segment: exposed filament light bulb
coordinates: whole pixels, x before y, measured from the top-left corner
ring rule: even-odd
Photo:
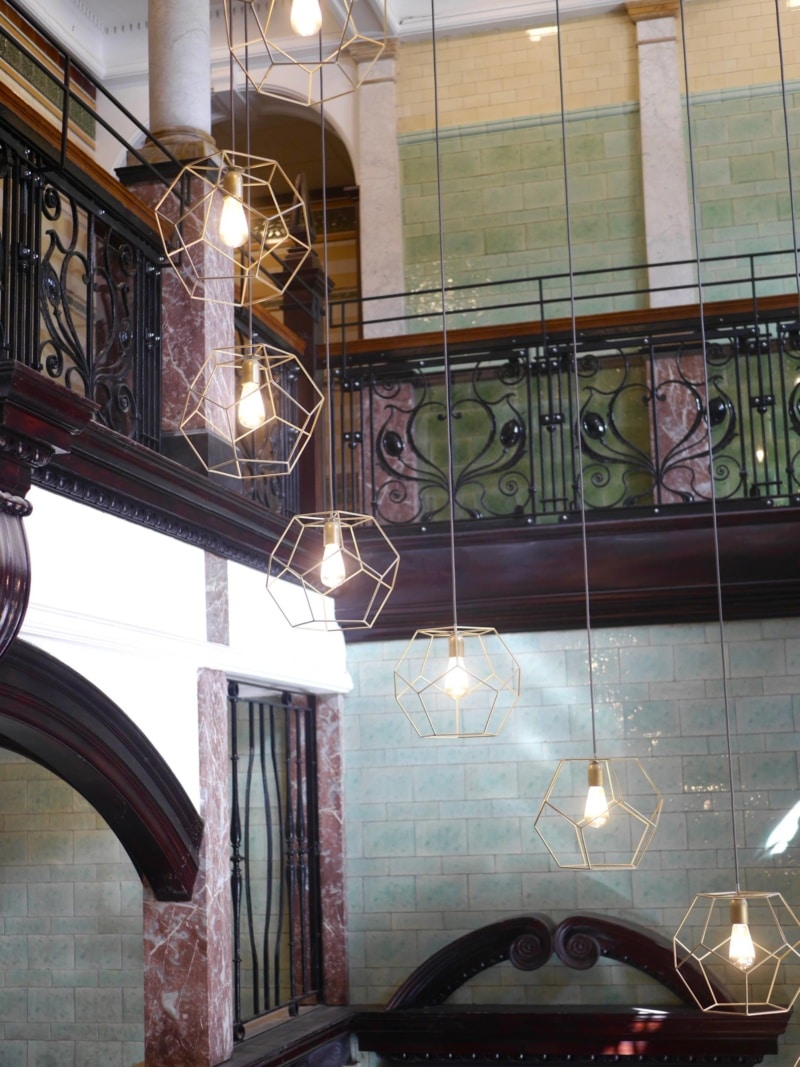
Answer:
[[[446,694],[453,700],[459,700],[469,691],[470,679],[464,663],[464,640],[462,635],[453,632],[448,639],[448,660],[447,669],[443,681],[443,687]]]
[[[290,15],[290,23],[294,32],[300,36],[307,37],[317,34],[321,28],[322,22],[322,15],[319,0],[292,0]]]
[[[346,577],[346,571],[345,562],[342,550],[342,534],[340,521],[334,518],[326,521],[324,525],[324,541],[323,556],[320,567],[320,581],[329,589],[334,590],[343,583]]]
[[[756,957],[755,947],[749,930],[747,900],[741,897],[734,897],[730,904],[731,934],[729,944],[729,958],[731,963],[744,972],[748,971],[754,964]]]
[[[243,171],[238,168],[230,168],[224,174],[222,187],[223,195],[223,202],[219,225],[219,236],[222,243],[233,248],[237,248],[244,244],[249,235],[247,220],[243,203]]]
[[[237,415],[239,423],[246,429],[257,429],[266,423],[270,417],[274,417],[274,410],[269,417],[262,391],[259,360],[252,358],[242,360],[242,380],[240,396],[237,406]]]
[[[584,819],[592,828],[599,829],[607,824],[609,816],[608,804],[604,786],[604,777],[602,764],[596,760],[592,760],[588,766],[588,788],[584,811]]]

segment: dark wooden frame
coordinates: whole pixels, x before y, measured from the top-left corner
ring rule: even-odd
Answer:
[[[0,661],[0,745],[45,766],[80,793],[105,820],[121,842],[140,875],[146,878],[158,900],[190,900],[198,869],[203,823],[189,798],[160,753],[125,713],[89,681],[47,653],[17,639]]]
[[[585,1057],[591,1061],[640,1064],[704,1062],[753,1064],[778,1051],[778,1040],[790,1020],[787,1012],[752,1017],[734,1012],[702,1012],[675,971],[671,944],[659,935],[634,925],[589,914],[571,916],[556,925],[543,915],[520,916],[495,923],[452,941],[414,971],[391,999],[385,1012],[359,1011],[352,1021],[361,1047],[389,1060],[470,1061],[481,1059],[544,1062],[557,1065]],[[520,970],[536,970],[554,956],[571,969],[589,969],[602,957],[616,960],[651,976],[682,1002],[680,1007],[591,1006],[579,1007],[546,1007],[448,1006],[444,1001],[475,974],[508,960]],[[699,969],[688,981],[701,981]]]

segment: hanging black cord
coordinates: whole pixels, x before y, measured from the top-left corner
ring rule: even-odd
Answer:
[[[453,632],[458,633],[456,564],[455,559],[455,490],[454,453],[450,358],[448,344],[448,331],[446,297],[446,278],[440,136],[440,112],[437,59],[437,38],[435,8],[435,0],[430,0],[434,119],[434,130],[439,248],[441,314],[442,320],[442,340],[447,452],[449,504],[449,530]]]
[[[798,239],[793,176],[791,142],[789,123],[789,113],[782,34],[782,23],[780,11],[780,0],[775,0],[775,7],[777,38],[783,118],[783,124],[787,163],[787,172],[794,266],[795,280],[798,287],[798,314],[800,317],[800,249],[798,249]]]
[[[556,0],[556,27],[562,144],[562,157],[564,181],[568,264],[568,274],[571,332],[571,345],[576,409],[577,409],[575,430],[577,451],[576,487],[581,511],[581,544],[584,585],[583,591],[587,642],[589,699],[590,703],[593,758],[597,758],[597,743],[590,596],[588,545],[584,483],[582,437],[582,417],[580,401],[580,380],[578,355],[574,257],[573,252],[566,124],[566,112],[562,44],[560,1]]]
[[[741,892],[733,765],[727,656],[722,593],[717,498],[714,471],[713,445],[710,420],[708,414],[710,391],[710,376],[708,362],[701,260],[699,214],[693,135],[684,4],[684,0],[680,0],[681,34],[687,128],[687,140],[689,151],[689,166],[692,200],[692,220],[694,232],[695,260],[703,375],[706,398],[705,407],[705,417],[708,446],[708,471],[709,475],[714,555],[714,573],[716,585],[716,603],[719,628],[719,642],[721,659],[724,718],[728,770],[734,868],[736,892]]]

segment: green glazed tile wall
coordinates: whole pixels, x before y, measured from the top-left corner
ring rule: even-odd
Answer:
[[[465,288],[451,299],[449,326],[458,327],[540,318],[540,297],[544,297],[549,317],[569,314],[567,280],[545,282],[541,294],[534,278],[568,271],[561,123],[558,116],[548,115],[479,126],[445,129],[440,136],[443,230],[447,284]],[[689,109],[701,256],[738,258],[737,264],[714,263],[703,268],[706,300],[749,297],[749,254],[791,249],[793,243],[783,102],[780,85],[692,96]],[[647,298],[636,293],[647,286],[645,271],[631,269],[646,260],[642,195],[638,107],[631,106],[570,113],[566,127],[573,254],[579,315],[644,307]],[[412,328],[423,330],[439,326],[440,251],[435,149],[432,132],[399,138],[407,289],[419,294],[408,306],[409,313],[421,316]],[[792,255],[762,257],[755,265],[759,296],[786,291],[796,272]],[[793,174],[800,164],[796,114],[800,93],[790,85],[787,96]],[[583,270],[609,270],[608,275],[582,279]],[[480,289],[486,282],[503,282],[497,290]],[[630,289],[630,297],[612,296]]]
[[[393,670],[406,642],[350,645],[348,656],[355,687],[345,703],[346,779],[345,784],[351,995],[353,1002],[382,1004],[415,967],[453,938],[501,917],[544,910],[557,920],[578,909],[621,915],[671,938],[696,892],[734,889],[733,859],[718,625],[697,624],[593,631],[596,720],[601,754],[639,756],[666,799],[654,842],[637,871],[575,872],[558,869],[532,827],[539,804],[560,758],[591,755],[586,632],[512,634],[507,640],[522,666],[523,698],[497,738],[456,742],[419,740],[393,697]],[[728,623],[729,688],[742,883],[749,890],[781,890],[789,905],[800,914],[800,833],[780,847],[766,848],[769,835],[800,799],[797,752],[800,747],[800,619]],[[657,1007],[670,1002],[669,994],[622,965],[609,965],[581,974],[551,964],[525,977],[508,965],[492,969],[460,990],[458,1000],[554,1003],[633,1002]],[[776,1067],[792,1067],[800,1051],[800,1022],[791,1022]]]
[[[501,308],[489,312],[469,311],[451,317],[453,327],[540,317],[538,285],[513,280],[562,273],[568,271],[561,123],[555,115],[521,121],[446,130],[440,139],[445,258],[448,284],[468,287],[453,301],[463,308],[475,308],[488,299],[478,286],[490,281],[509,281],[490,298],[497,303],[523,302],[525,310]],[[634,275],[621,276],[621,266],[644,262],[644,236],[639,155],[638,115],[633,107],[571,114],[567,134],[574,269],[618,268],[612,275],[585,283],[578,277],[576,291],[581,298],[581,311],[588,314],[606,305],[597,295],[635,285]],[[401,137],[400,144],[407,290],[412,291],[439,287],[440,253],[435,148],[432,134]],[[568,313],[568,283],[562,279],[547,284],[542,294],[550,317]],[[409,310],[421,315],[439,307],[436,292],[419,296]],[[431,329],[436,320],[426,314],[416,328]],[[642,306],[637,299],[625,306]]]
[[[0,1042],[3,1067],[129,1067],[144,1059],[142,887],[136,871],[111,830],[72,788],[42,767],[0,749]]]
[[[781,87],[774,85],[694,97],[691,103],[692,128],[699,211],[701,252],[704,257],[739,256],[793,248],[786,135]],[[758,259],[755,274],[763,280],[758,287],[761,296],[785,291],[796,273],[793,256],[785,255]],[[716,285],[726,277],[726,265],[709,265],[703,270],[708,299],[747,297],[751,293],[745,281],[737,287]],[[800,160],[796,114],[800,98],[796,87],[789,87],[786,98],[794,182]],[[768,276],[781,274],[790,276],[788,280]]]

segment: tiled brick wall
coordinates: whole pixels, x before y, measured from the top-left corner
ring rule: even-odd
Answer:
[[[447,285],[466,286],[450,306],[466,309],[448,322],[453,327],[540,318],[537,284],[519,280],[568,270],[566,211],[556,37],[532,43],[522,29],[441,40],[436,45],[445,273]],[[687,12],[687,63],[700,252],[705,257],[737,255],[743,263],[704,267],[707,300],[750,296],[748,283],[716,285],[722,278],[747,277],[747,254],[793,247],[776,7],[773,0],[731,0],[722,19],[713,0],[695,0]],[[635,26],[624,11],[563,23],[561,38],[574,270],[611,270],[607,276],[575,281],[579,314],[634,309],[645,304],[646,271],[628,269],[646,261],[638,112],[639,93]],[[436,290],[409,302],[418,329],[436,328],[441,279],[431,50],[428,42],[402,45],[398,60],[397,115],[400,148],[407,290]],[[795,119],[800,61],[800,10],[780,8],[793,178],[800,164],[800,134]],[[760,261],[756,276],[789,275],[760,285],[759,295],[786,291],[796,273],[792,256]],[[566,281],[547,283],[545,295],[561,297],[544,308],[550,317],[569,313]],[[679,39],[676,78],[685,92],[682,48]],[[489,282],[501,282],[498,290],[471,288]],[[625,299],[607,294],[633,290]],[[480,312],[480,305],[505,305]]]
[[[533,911],[547,912],[557,920],[576,910],[599,911],[640,923],[671,939],[696,892],[734,889],[733,860],[718,626],[697,624],[594,631],[596,717],[600,754],[639,756],[665,797],[664,811],[652,845],[637,871],[575,872],[558,869],[533,829],[534,818],[559,758],[591,756],[585,631],[512,635],[508,640],[522,667],[523,697],[497,739],[455,742],[419,740],[393,697],[393,668],[405,648],[404,642],[351,645],[348,658],[356,687],[346,701],[346,812],[352,1000],[382,1004],[413,968],[454,937],[498,918]],[[800,745],[800,625],[796,619],[727,624],[730,705],[743,886],[753,890],[778,889],[800,915],[800,834],[781,853],[765,848],[769,834],[800,798],[797,751]],[[526,977],[505,964],[467,986],[460,999],[553,1002],[628,1002],[663,1005],[670,997],[621,964],[581,974],[551,964]],[[791,1067],[800,1052],[800,1023],[792,1022],[776,1066]]]
[[[46,769],[0,749],[0,1061],[4,1067],[128,1067],[143,1061],[142,883],[113,833],[77,792]]]

